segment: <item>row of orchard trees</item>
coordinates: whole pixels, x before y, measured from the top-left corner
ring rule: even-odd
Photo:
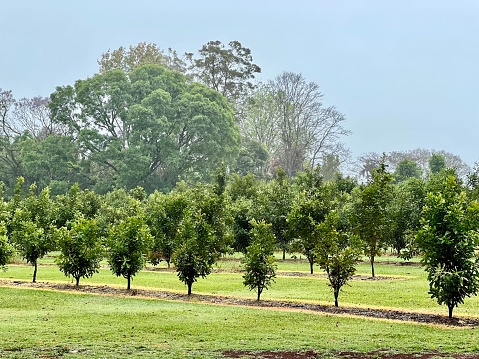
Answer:
[[[13,198],[0,204],[0,264],[5,265],[15,248],[34,268],[33,281],[36,281],[37,260],[52,250],[61,250],[57,262],[61,271],[79,281],[94,274],[98,269],[102,258],[106,257],[113,273],[126,279],[130,288],[130,280],[148,261],[154,264],[163,261],[174,264],[180,280],[187,285],[189,295],[196,278],[208,276],[216,260],[223,254],[235,251],[244,253],[244,284],[257,291],[257,297],[270,286],[275,276],[273,250],[279,248],[284,252],[300,253],[309,260],[311,274],[315,263],[326,272],[337,306],[340,289],[355,274],[355,266],[362,254],[368,256],[373,277],[375,258],[390,247],[405,258],[420,254],[430,281],[430,293],[441,304],[447,304],[451,317],[453,308],[477,291],[479,271],[474,251],[478,244],[478,230],[477,179],[471,174],[466,185],[459,180],[453,170],[442,170],[425,180],[414,178],[397,183],[383,163],[375,170],[368,183],[358,184],[352,179],[339,176],[325,183],[318,169],[299,173],[291,180],[279,169],[274,180],[266,182],[251,176],[227,175],[225,167],[218,169],[211,184],[187,185],[181,182],[169,193],[155,192],[149,195],[140,187],[129,191],[118,189],[102,195],[73,186],[68,194],[51,197],[48,187],[39,192],[34,184],[24,193],[22,177],[18,180]]]

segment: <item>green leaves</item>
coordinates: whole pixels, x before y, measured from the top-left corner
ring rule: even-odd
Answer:
[[[275,259],[273,254],[275,242],[275,238],[270,225],[262,221],[258,222],[254,219],[250,222],[252,227],[250,234],[252,239],[250,244],[246,249],[246,253],[243,262],[243,268],[246,272],[243,276],[245,285],[251,290],[257,289],[257,299],[259,302],[262,291],[268,289],[276,276],[276,270]]]
[[[127,289],[130,289],[130,283],[131,279],[136,273],[142,269],[146,261],[145,257],[153,243],[153,239],[147,226],[143,218],[138,216],[128,217],[118,223],[111,226],[107,237],[106,242],[108,248],[107,257],[111,271],[117,276],[122,276],[127,279]]]
[[[423,254],[422,263],[428,273],[428,279],[430,283],[430,295],[438,300],[438,304],[446,304],[449,309],[449,316],[452,317],[453,308],[464,301],[465,297],[476,294],[479,289],[479,263],[474,251],[478,243],[479,234],[477,228],[477,212],[478,204],[474,202],[469,205],[465,192],[458,192],[458,183],[453,176],[443,177],[442,192],[428,193],[421,221],[421,227],[416,236],[417,243]]]
[[[96,220],[83,218],[79,217],[70,224],[70,229],[63,227],[57,231],[58,243],[61,253],[56,259],[56,262],[62,272],[67,276],[71,276],[76,279],[76,284],[78,287],[80,278],[88,278],[97,273],[100,266],[100,262],[103,257],[103,250],[101,240],[101,234],[100,229]]]
[[[136,68],[129,75],[120,70],[113,70],[95,75],[91,78],[77,81],[74,88],[68,87],[58,88],[52,96],[50,106],[53,120],[67,125],[80,151],[82,174],[96,184],[96,190],[104,192],[116,185],[129,189],[141,185],[149,192],[156,188],[171,189],[181,177],[195,180],[207,178],[212,170],[223,161],[227,164],[233,163],[239,152],[239,132],[230,105],[219,93],[203,85],[196,83],[187,85],[185,77],[157,65],[146,65]]]

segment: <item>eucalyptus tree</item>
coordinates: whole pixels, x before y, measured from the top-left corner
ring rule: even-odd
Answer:
[[[163,66],[177,72],[186,73],[187,69],[187,63],[179,56],[175,50],[168,48],[166,52],[155,43],[141,42],[135,45],[132,45],[127,48],[122,46],[115,50],[102,53],[100,60],[98,60],[99,70],[101,74],[115,69],[119,69],[127,73],[131,72],[134,68],[144,65],[149,65],[154,64]]]
[[[187,53],[186,55],[191,65],[190,70],[195,80],[208,86],[217,91],[227,98],[233,106],[237,115],[241,110],[241,105],[245,100],[246,96],[254,86],[252,80],[256,74],[261,72],[261,68],[253,62],[253,60],[250,49],[245,47],[238,41],[231,41],[226,45],[217,40],[206,43],[198,52],[197,58],[193,53]]]
[[[144,65],[126,73],[121,70],[113,70],[76,82],[74,86],[59,87],[51,96],[50,108],[54,122],[66,125],[80,150],[82,174],[92,182],[96,191],[106,193],[115,186],[130,189],[140,185],[150,192],[157,188],[171,189],[180,178],[192,181],[209,178],[210,173],[223,162],[228,165],[234,163],[239,150],[240,136],[231,107],[221,94],[199,83],[188,83],[183,75],[156,65]]]
[[[298,171],[302,171],[305,165],[312,168],[319,164],[325,155],[343,155],[347,152],[340,140],[351,132],[344,127],[345,116],[334,107],[325,107],[322,101],[323,95],[315,82],[307,82],[303,75],[290,72],[284,72],[273,80],[259,86],[257,92],[252,95],[245,112],[242,128],[248,139],[257,141],[266,147],[274,162],[280,164],[290,178]]]

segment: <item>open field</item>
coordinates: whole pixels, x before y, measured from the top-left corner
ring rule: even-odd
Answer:
[[[222,358],[224,351],[232,350],[251,351],[312,351],[320,357],[329,358],[340,357],[340,351],[402,353],[437,352],[445,353],[442,357],[451,357],[452,353],[479,353],[479,340],[477,329],[469,327],[462,328],[377,319],[346,315],[337,315],[300,310],[209,304],[201,303],[193,296],[189,302],[153,299],[128,296],[86,294],[77,292],[13,287],[0,287],[0,358],[45,357],[83,358],[87,357],[110,358],[126,357],[151,358]],[[358,266],[358,277],[339,295],[340,306],[404,310],[447,315],[446,308],[438,306],[427,294],[428,285],[423,271],[419,266],[391,264],[395,257],[387,257],[380,260],[376,270],[379,280],[368,280],[369,266],[366,262]],[[266,301],[275,300],[332,305],[332,294],[326,283],[326,279],[318,274],[309,275],[307,262],[288,260],[279,262],[279,275],[274,286],[261,297]],[[255,295],[243,287],[238,262],[230,258],[219,263],[214,274],[193,284],[193,293],[252,299]],[[183,293],[187,290],[177,278],[175,272],[162,267],[152,270],[144,270],[132,281],[132,288]],[[71,283],[47,257],[39,268],[38,282]],[[89,280],[81,280],[80,285],[105,285],[116,288],[125,288],[126,280],[114,277],[106,267]],[[12,281],[31,281],[32,267],[24,265],[11,265],[7,272],[0,272],[0,278]],[[479,317],[479,301],[474,296],[454,311],[456,316]]]

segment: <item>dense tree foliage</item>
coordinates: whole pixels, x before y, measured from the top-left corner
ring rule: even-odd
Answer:
[[[76,281],[76,286],[79,285],[80,278],[88,278],[98,271],[103,255],[102,240],[99,227],[95,219],[88,219],[79,217],[70,225],[70,229],[63,227],[56,233],[59,250],[60,248],[61,254],[56,258],[56,262],[60,269],[67,277],[72,276]]]
[[[276,268],[274,254],[274,244],[275,246],[274,234],[271,229],[271,225],[267,224],[263,221],[257,222],[253,219],[251,223],[252,228],[250,232],[251,237],[251,243],[246,249],[246,253],[242,263],[245,273],[243,276],[244,280],[243,283],[251,290],[256,289],[258,302],[264,289],[268,289],[273,282],[276,275]]]
[[[146,256],[151,247],[153,240],[149,229],[144,220],[140,215],[133,217],[129,217],[115,225],[111,226],[110,230],[106,239],[106,243],[108,248],[107,255],[108,262],[111,270],[116,276],[121,276],[127,279],[127,289],[131,289],[131,280],[143,267],[146,261]]]
[[[465,192],[462,189],[454,176],[449,176],[444,179],[442,191],[434,193],[428,193],[421,221],[422,226],[417,235],[417,240],[423,254],[422,261],[428,274],[428,279],[430,283],[430,293],[432,298],[436,298],[438,303],[448,305],[449,317],[452,318],[453,308],[463,303],[465,298],[476,294],[479,288],[479,262],[474,250],[479,243],[478,221],[479,209],[479,202],[468,202]]]
[[[356,270],[356,265],[360,258],[361,250],[360,244],[357,239],[345,230],[345,226],[341,222],[339,214],[333,211],[328,214],[324,221],[316,226],[314,234],[322,239],[318,242],[315,248],[316,255],[315,259],[320,268],[326,272],[329,282],[334,294],[335,306],[338,307],[338,299],[341,288],[351,280]]]
[[[392,188],[391,183],[393,178],[391,174],[386,171],[386,167],[383,162],[378,169],[373,171],[373,178],[366,184],[358,188],[353,206],[352,221],[355,233],[360,237],[363,243],[364,254],[369,258],[371,269],[372,277],[375,277],[374,265],[375,257],[381,254],[381,250],[386,247],[391,234],[390,218],[388,214],[388,207],[391,200],[392,192]]]
[[[188,84],[182,75],[157,65],[147,65],[136,68],[127,74],[120,70],[114,70],[83,80],[78,80],[74,86],[59,87],[51,97],[50,107],[54,121],[68,126],[71,136],[76,139],[82,160],[80,164],[83,174],[98,192],[106,192],[116,186],[130,189],[140,185],[150,191],[156,188],[172,188],[180,178],[195,180],[204,178],[222,162],[233,163],[239,151],[239,132],[230,106],[219,93],[197,83]]]
[[[179,279],[187,285],[187,293],[191,296],[193,283],[199,278],[205,278],[211,273],[212,267],[217,258],[216,256],[215,241],[213,232],[204,214],[199,209],[197,212],[187,212],[178,230],[179,234],[180,244],[174,254],[173,259]]]

